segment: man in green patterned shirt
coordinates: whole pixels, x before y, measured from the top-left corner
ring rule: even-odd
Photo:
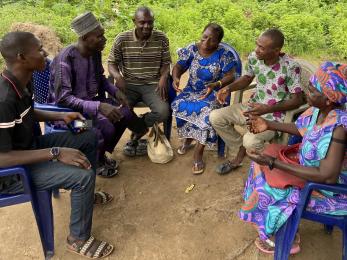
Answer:
[[[255,77],[256,83],[256,87],[247,104],[236,104],[212,111],[209,118],[212,125],[218,134],[225,142],[228,147],[239,147],[237,155],[234,159],[217,166],[216,171],[220,174],[225,174],[240,166],[246,154],[247,149],[263,150],[265,142],[271,140],[275,135],[275,131],[268,131],[258,134],[254,134],[248,131],[243,136],[235,130],[234,125],[245,126],[246,124],[247,116],[252,115],[262,116],[268,120],[283,122],[285,116],[285,112],[299,107],[302,103],[302,88],[300,84],[301,69],[299,64],[287,55],[281,52],[284,42],[284,36],[280,30],[276,29],[269,29],[260,35],[256,42],[256,50],[249,55],[245,74],[231,84],[218,91],[217,98],[220,103],[224,103],[226,98],[234,91],[241,90],[249,86]]]

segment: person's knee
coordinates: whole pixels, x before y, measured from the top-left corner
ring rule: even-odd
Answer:
[[[94,189],[95,184],[95,180],[96,176],[93,170],[91,169],[76,169],[76,171],[72,174],[74,174],[78,183],[77,183],[76,187],[83,190],[84,189],[88,189],[92,188]]]
[[[156,106],[152,111],[153,114],[156,115],[157,118],[156,119],[157,122],[162,122],[168,119],[169,115],[169,107],[168,103],[163,103],[161,104]]]
[[[82,140],[83,145],[89,148],[91,148],[93,149],[97,147],[98,141],[97,142],[98,138],[96,132],[92,130],[87,130],[83,132],[82,132],[75,136],[82,139],[83,141]]]
[[[213,127],[223,126],[227,124],[227,121],[223,118],[223,114],[217,109],[215,110],[213,110],[210,112],[209,119],[210,122]]]
[[[243,137],[243,145],[246,149],[247,150],[262,150],[262,149],[264,146],[264,141],[259,139],[256,135],[250,133],[246,133]]]

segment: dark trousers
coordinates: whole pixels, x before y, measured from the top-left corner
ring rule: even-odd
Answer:
[[[33,149],[41,149],[53,147],[65,147],[77,149],[84,153],[92,165],[92,169],[88,170],[58,162],[52,162],[50,161],[26,165],[31,175],[34,188],[38,190],[46,190],[63,188],[71,191],[71,204],[70,227],[70,235],[78,239],[85,240],[89,238],[91,233],[93,209],[95,181],[96,153],[97,147],[96,134],[90,130],[79,134],[73,134],[68,132],[49,134],[37,137],[35,141]],[[7,188],[0,193],[13,193],[22,189],[18,183]]]
[[[114,149],[124,132],[127,127],[133,132],[140,134],[145,132],[147,128],[146,124],[143,118],[139,118],[136,114],[127,107],[122,107],[120,110],[123,116],[123,118],[119,122],[115,123],[110,122],[105,116],[100,113],[97,114],[96,121],[96,131],[98,136],[99,144],[99,160],[102,161],[105,153],[105,151],[112,153]],[[104,101],[113,105],[120,105],[115,103],[112,99],[108,99]]]
[[[169,116],[169,103],[162,100],[158,93],[156,92],[157,86],[156,84],[136,85],[127,84],[125,93],[130,106],[132,107],[136,105],[136,103],[140,102],[144,102],[149,107],[151,111],[144,116],[144,121],[147,127],[152,127],[154,123],[158,122],[158,123],[166,121]]]

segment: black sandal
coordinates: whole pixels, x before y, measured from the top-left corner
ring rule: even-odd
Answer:
[[[91,236],[88,240],[83,242],[81,241],[76,241],[71,243],[67,238],[67,244],[68,244],[67,248],[70,252],[92,259],[99,259],[104,258],[108,256],[113,252],[114,248],[114,246],[104,241],[98,240]]]
[[[97,167],[96,174],[97,176],[105,178],[111,178],[115,176],[119,175],[119,173],[118,169],[116,169],[112,167],[111,168],[104,165],[102,166],[98,168]]]
[[[94,205],[104,205],[109,203],[113,200],[113,196],[111,194],[101,191],[99,191],[94,193]],[[99,197],[99,199],[96,198]]]
[[[126,144],[123,149],[123,154],[130,157],[147,155],[147,140],[143,139],[139,139],[141,140],[129,140]]]
[[[111,158],[108,158],[105,154],[104,156],[104,165],[111,168],[111,167],[116,169],[120,166],[119,165],[118,161],[115,160]]]
[[[242,163],[241,163],[237,165],[232,163],[232,162],[228,160],[218,165],[217,166],[215,170],[219,175],[225,175],[234,170],[242,166]]]

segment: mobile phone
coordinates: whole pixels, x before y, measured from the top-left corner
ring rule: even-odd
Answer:
[[[84,120],[86,121],[79,120],[75,120],[68,124],[67,125],[71,132],[76,133],[78,133],[84,130],[92,128],[93,124],[92,125],[92,120]]]
[[[80,128],[87,129],[92,128],[93,124],[92,125],[92,120],[83,120],[85,121],[79,120],[74,120],[73,123],[73,127],[76,128],[82,129]]]
[[[86,128],[86,122],[81,120],[75,120],[72,122],[72,126],[75,128]]]

